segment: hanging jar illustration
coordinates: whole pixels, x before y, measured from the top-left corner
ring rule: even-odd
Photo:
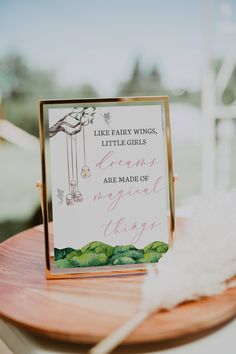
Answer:
[[[76,181],[75,180],[71,180],[70,183],[71,191],[71,195],[74,197],[76,194]]]
[[[73,205],[74,204],[74,200],[71,194],[69,192],[66,196],[66,204],[69,205]]]
[[[68,193],[66,197],[66,201],[67,205],[73,205],[75,203],[84,201],[83,200],[83,198],[81,192],[77,191],[77,185],[76,180],[71,180],[70,183],[70,193]]]
[[[85,130],[84,126],[82,127],[83,133],[83,146],[84,160],[84,164],[81,169],[81,175],[83,178],[87,178],[90,177],[90,169],[87,165],[86,160],[86,149],[85,134]]]
[[[81,175],[83,178],[87,178],[90,177],[90,170],[88,166],[83,166],[81,169]]]
[[[79,202],[83,201],[83,198],[81,192],[80,193],[77,189],[77,184],[75,180],[72,180],[71,183],[71,192],[74,202]]]
[[[83,200],[83,197],[81,193],[82,192],[77,191],[74,197],[75,198],[73,198],[75,203],[80,202],[84,201]]]

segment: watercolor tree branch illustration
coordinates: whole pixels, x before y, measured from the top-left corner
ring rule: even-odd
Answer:
[[[81,109],[80,107],[74,107],[72,111],[63,117],[53,125],[49,128],[49,138],[50,138],[54,137],[57,133],[62,132],[66,134],[71,136],[75,135],[81,131],[83,127],[93,123],[95,114],[96,112],[96,107],[85,107]],[[67,120],[71,118],[75,120],[75,124],[73,124]]]

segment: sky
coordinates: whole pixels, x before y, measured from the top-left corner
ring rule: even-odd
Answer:
[[[0,0],[0,57],[10,52],[14,52],[22,54],[33,68],[53,69],[61,85],[77,85],[88,83],[95,86],[101,95],[112,95],[119,84],[128,79],[135,59],[140,57],[142,66],[147,70],[156,64],[160,71],[165,84],[175,89],[184,87],[193,90],[201,88],[205,53],[205,41],[204,0],[108,0],[43,0],[39,1],[23,0]],[[214,55],[221,56],[230,45],[223,35],[219,33],[218,27],[214,27]],[[220,23],[219,10],[223,2],[219,0],[213,0],[215,21]],[[232,6],[236,7],[236,0],[231,0]]]

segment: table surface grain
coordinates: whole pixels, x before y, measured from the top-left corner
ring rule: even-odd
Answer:
[[[41,226],[25,231],[0,244],[0,294],[0,315],[4,318],[21,327],[45,336],[69,342],[93,344],[97,342],[109,334],[136,313],[139,307],[140,291],[143,280],[143,275],[94,278],[49,280],[45,280],[44,243],[44,236]],[[150,317],[125,340],[125,344],[132,344],[164,341],[193,336],[211,329],[233,318],[236,314],[236,288],[232,288],[226,292],[217,296],[183,304],[172,310],[159,312]]]

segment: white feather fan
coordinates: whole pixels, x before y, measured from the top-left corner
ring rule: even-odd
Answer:
[[[165,254],[158,264],[153,267],[149,266],[149,270],[145,278],[142,290],[142,297],[140,307],[140,312],[123,326],[92,349],[90,354],[104,354],[108,353],[113,349],[143,321],[147,317],[152,313],[161,309],[170,309],[183,302],[189,300],[196,300],[201,297],[215,295],[224,291],[228,286],[232,286],[230,279],[236,275],[236,191],[225,194],[217,194],[200,202],[193,216],[189,221],[183,233],[176,236],[174,247]]]

